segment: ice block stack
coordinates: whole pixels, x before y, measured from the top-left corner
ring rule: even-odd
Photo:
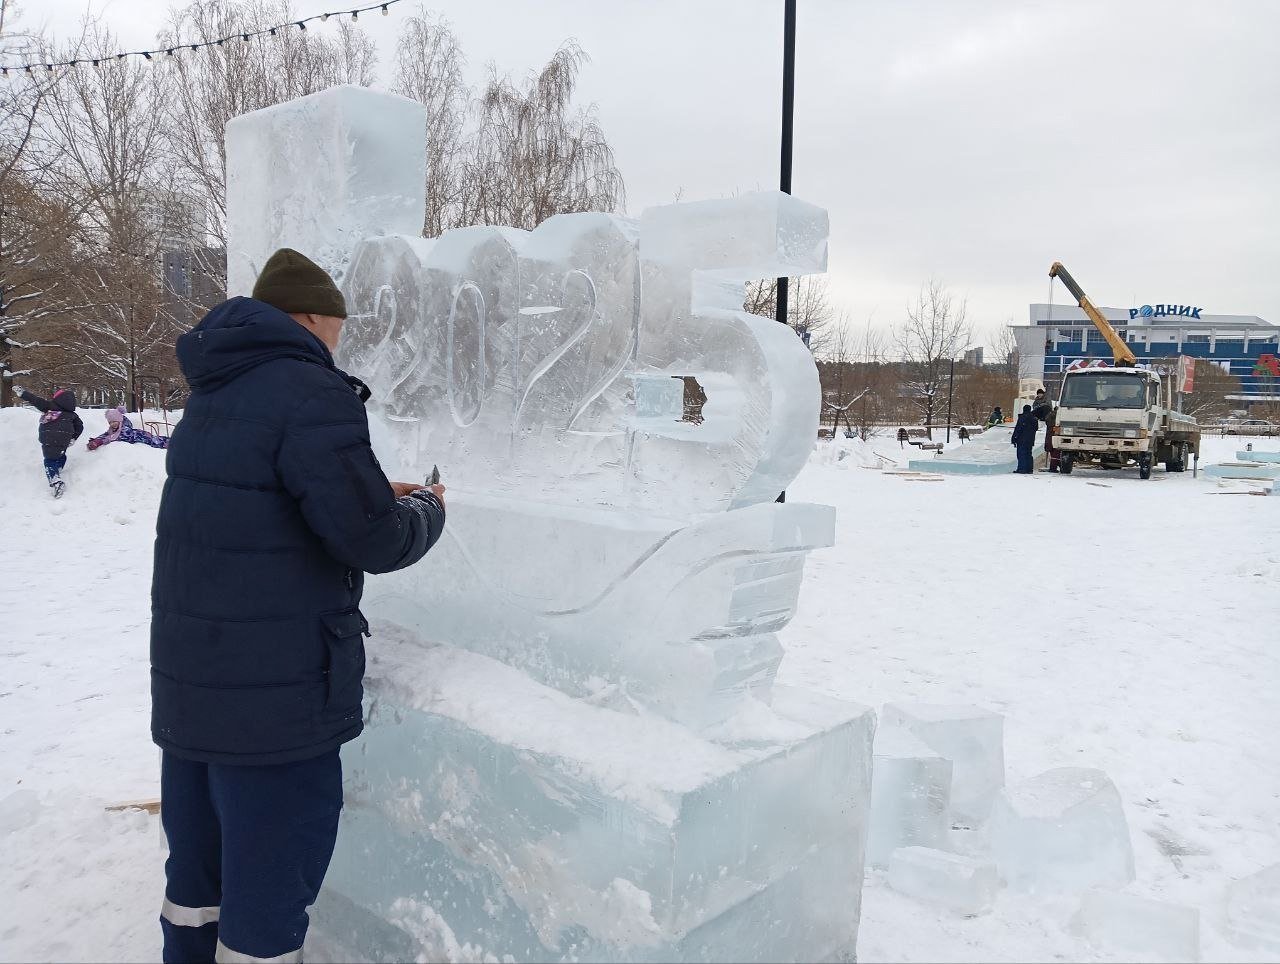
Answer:
[[[809,960],[851,958],[855,951],[870,791],[873,714],[861,707],[774,685],[782,650],[775,635],[794,615],[806,552],[833,541],[832,509],[773,500],[801,469],[816,435],[819,395],[815,364],[794,332],[741,311],[744,280],[825,270],[827,224],[825,212],[779,193],[654,209],[635,222],[603,214],[558,215],[530,232],[479,226],[421,240],[422,160],[407,148],[426,122],[399,99],[339,88],[236,119],[229,175],[232,212],[260,205],[261,219],[231,218],[232,250],[254,254],[287,242],[341,275],[350,313],[337,361],[372,386],[371,431],[388,475],[411,480],[438,463],[450,488],[446,534],[423,565],[369,582],[364,605],[374,627],[366,685],[366,734],[345,750],[346,806],[335,859],[316,909],[312,956],[382,960],[490,955],[525,960]],[[300,220],[291,210],[310,199],[282,186],[301,159],[305,144],[307,190],[329,213]],[[285,167],[267,177],[249,168],[280,157]]]

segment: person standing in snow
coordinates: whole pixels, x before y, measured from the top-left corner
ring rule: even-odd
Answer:
[[[1011,439],[1017,450],[1017,463],[1016,474],[1032,474],[1034,470],[1033,463],[1033,452],[1037,429],[1037,420],[1032,411],[1031,405],[1024,405],[1023,409],[1016,422]]]
[[[136,429],[128,418],[123,405],[106,411],[105,415],[108,425],[108,431],[90,440],[87,444],[88,449],[92,451],[117,440],[129,443],[143,444],[153,448],[166,449],[169,441],[168,437]]]
[[[65,484],[60,474],[67,461],[66,452],[71,445],[83,432],[84,426],[76,410],[76,400],[73,392],[65,389],[56,390],[49,400],[14,385],[14,394],[43,413],[38,427],[38,439],[41,446],[46,477],[54,497],[59,498],[63,495]]]
[[[1046,453],[1050,472],[1059,472],[1058,452],[1053,443],[1053,430],[1056,424],[1056,409],[1051,399],[1043,389],[1038,389],[1032,404],[1032,412],[1045,427],[1045,438],[1044,449]]]
[[[323,269],[293,249],[280,249],[267,261],[250,298],[235,297],[216,307],[176,344],[178,360],[192,393],[170,442],[154,552],[151,640],[152,736],[162,750],[162,819],[169,846],[161,919],[164,961],[299,961],[309,915],[332,856],[343,798],[339,747],[362,732],[363,638],[370,628],[359,609],[365,573],[390,572],[417,563],[438,540],[445,522],[443,487],[388,482],[370,446],[364,384],[336,369],[332,356],[346,313],[343,296]]]

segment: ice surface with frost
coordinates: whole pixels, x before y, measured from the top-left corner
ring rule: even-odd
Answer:
[[[994,804],[987,829],[993,855],[1002,878],[1015,890],[1043,893],[1083,891],[1092,887],[1120,887],[1134,880],[1134,853],[1119,793],[1106,773],[1094,769],[1067,767],[1053,769],[1002,791]]]
[[[447,528],[429,559],[405,572],[369,579],[363,603],[375,623],[364,737],[344,749],[347,806],[335,858],[316,910],[316,957],[415,958],[445,949],[530,959],[826,959],[852,956],[856,939],[870,783],[873,713],[852,704],[773,684],[783,653],[776,634],[794,615],[807,552],[832,543],[835,517],[827,506],[774,502],[810,457],[820,396],[814,359],[791,329],[741,311],[746,280],[826,269],[826,212],[779,192],[647,209],[637,221],[598,212],[555,216],[530,231],[482,225],[421,239],[421,108],[342,87],[236,120],[228,129],[231,248],[243,286],[246,268],[283,243],[309,254],[341,281],[349,314],[335,359],[371,386],[370,435],[391,478],[421,479],[437,464],[449,489]],[[282,159],[264,174],[260,156]]]
[[[265,260],[279,247],[294,247],[310,257],[341,281],[354,245],[365,236],[400,232],[420,234],[425,212],[425,120],[420,104],[358,86],[344,85],[232,118],[226,127],[225,140],[227,178],[228,296],[249,295]]]

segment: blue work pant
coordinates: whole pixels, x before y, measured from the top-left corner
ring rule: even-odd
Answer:
[[[1017,445],[1017,472],[1025,474],[1033,473],[1034,469],[1033,462],[1033,445]]]
[[[269,766],[206,764],[184,760],[165,752],[161,766],[162,820],[170,851],[166,866],[167,884],[161,918],[164,962],[299,962],[309,921],[307,910],[317,896],[333,852],[342,802],[341,763],[336,749],[318,757],[294,763]]]

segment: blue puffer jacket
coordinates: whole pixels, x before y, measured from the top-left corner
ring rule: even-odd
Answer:
[[[155,544],[151,649],[154,740],[167,751],[189,760],[256,765],[292,762],[324,753],[360,734],[365,621],[359,610],[364,572],[387,572],[414,564],[433,546],[444,525],[444,508],[428,493],[396,500],[370,446],[367,421],[361,398],[320,341],[281,311],[252,299],[234,298],[215,308],[194,330],[178,339],[177,356],[193,394],[171,439]]]

